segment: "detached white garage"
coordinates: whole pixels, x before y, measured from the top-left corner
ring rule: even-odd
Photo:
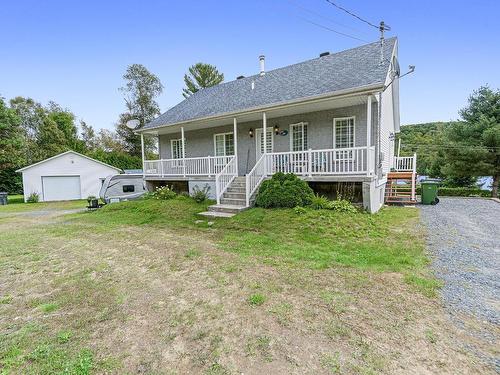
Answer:
[[[50,158],[20,169],[17,171],[22,173],[24,196],[25,202],[31,193],[38,193],[41,201],[55,201],[85,199],[89,196],[98,196],[103,181],[107,176],[120,173],[120,169],[114,167],[73,151],[68,151]]]

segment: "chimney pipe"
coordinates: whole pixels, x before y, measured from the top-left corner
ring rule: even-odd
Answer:
[[[266,75],[265,74],[265,57],[264,55],[260,55],[259,57],[260,67],[260,76]]]

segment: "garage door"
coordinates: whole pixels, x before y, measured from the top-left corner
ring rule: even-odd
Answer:
[[[80,176],[42,176],[43,193],[43,197],[44,201],[71,200],[77,199],[81,199],[80,184]]]

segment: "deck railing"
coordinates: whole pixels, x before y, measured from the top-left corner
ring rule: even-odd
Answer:
[[[215,180],[216,188],[216,194],[217,204],[220,204],[220,199],[228,187],[238,174],[237,169],[237,160],[235,156],[231,156],[229,161],[220,172],[216,174]]]
[[[416,173],[416,153],[412,156],[394,157],[394,163],[393,168],[395,171],[402,172],[411,172]]]
[[[180,159],[171,159],[145,160],[143,166],[145,175],[158,177],[181,176],[185,177],[188,176],[214,176],[223,170],[226,166],[235,156],[208,156],[206,157],[200,157]]]
[[[278,152],[266,154],[266,173],[273,174],[277,172],[290,173],[303,176],[324,175],[366,174],[374,171],[369,160],[374,160],[374,147],[355,147],[351,148],[299,151],[295,152]]]
[[[336,175],[372,175],[374,172],[374,161],[375,151],[374,147],[354,147],[352,148],[332,149],[299,151],[295,152],[277,152],[264,154],[257,162],[254,167],[246,177],[246,205],[249,206],[251,198],[263,180],[268,176],[278,172],[287,173],[292,173],[304,177],[309,177],[321,175],[329,176]]]

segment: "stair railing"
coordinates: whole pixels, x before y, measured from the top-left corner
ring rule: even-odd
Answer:
[[[250,172],[246,176],[246,182],[245,186],[246,190],[246,206],[249,207],[250,205],[250,199],[266,176],[266,167],[267,155],[265,152],[259,159]]]
[[[231,183],[237,176],[237,167],[236,156],[231,156],[227,164],[222,168],[220,172],[216,174],[215,178],[216,192],[216,196],[217,204],[220,204],[220,199]]]
[[[412,163],[412,191],[411,198],[414,202],[416,199],[416,176],[417,178],[416,169],[416,163],[417,155],[418,154],[414,153]]]

